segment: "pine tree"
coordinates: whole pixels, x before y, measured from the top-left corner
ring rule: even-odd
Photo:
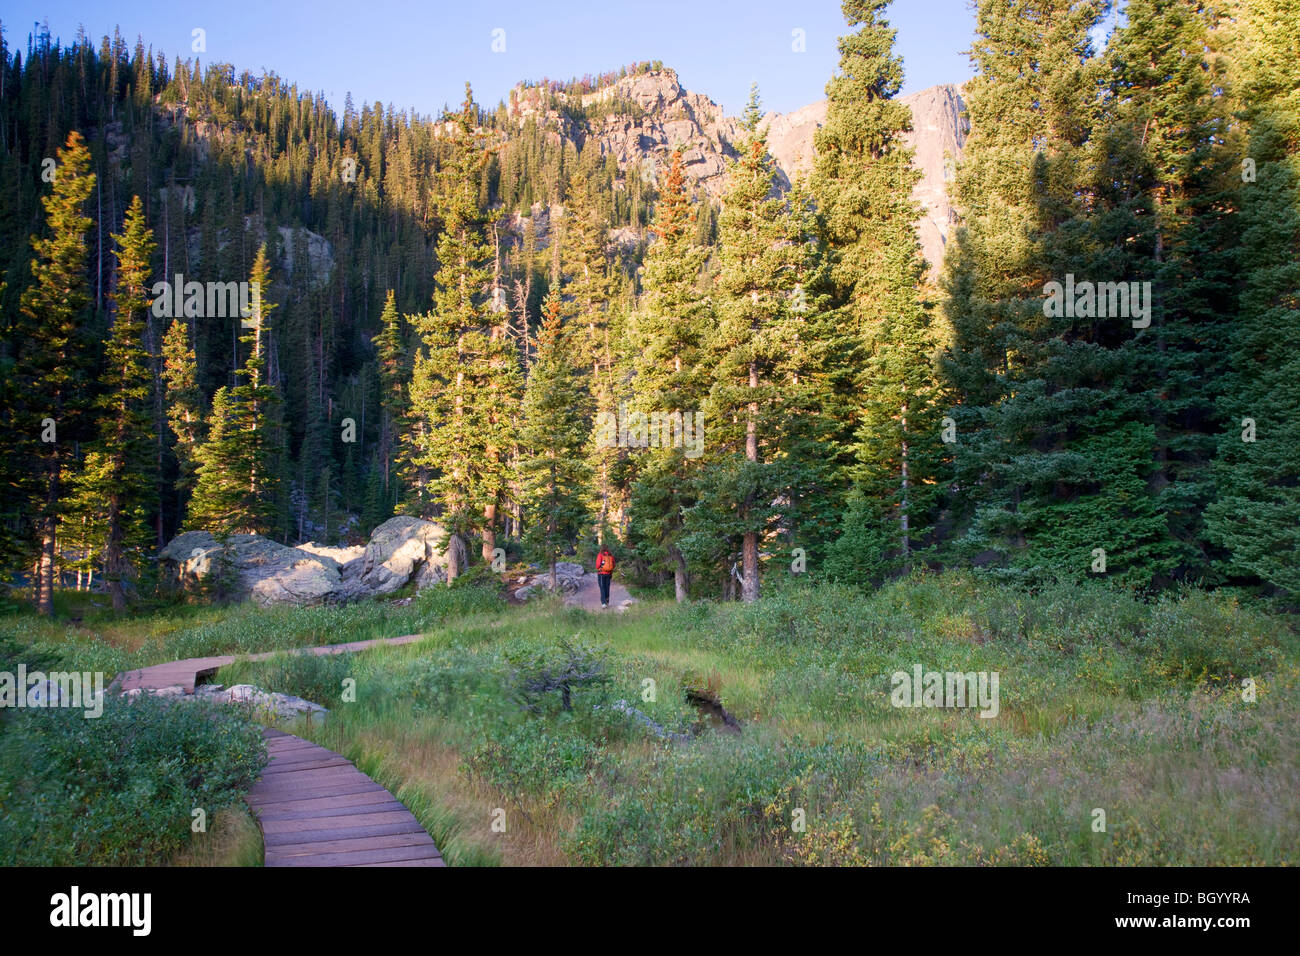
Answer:
[[[408,508],[420,514],[439,513],[453,535],[481,532],[483,559],[492,560],[498,507],[508,482],[508,453],[513,444],[514,410],[519,407],[521,384],[516,355],[508,332],[509,312],[491,313],[485,300],[492,273],[492,250],[486,239],[487,216],[479,200],[479,169],[487,158],[482,135],[475,130],[477,111],[467,84],[465,103],[454,120],[453,155],[443,168],[437,206],[443,229],[438,242],[438,269],[433,310],[413,319],[423,347],[416,355],[410,393],[415,430],[414,448],[406,464],[416,475],[416,485],[408,490]]]
[[[151,256],[155,245],[138,195],[129,206],[122,234],[112,236],[117,244],[117,288],[113,295],[116,311],[112,335],[106,349],[105,396],[100,403],[103,416],[98,450],[106,463],[99,492],[105,505],[104,578],[116,612],[125,611],[124,580],[134,576],[150,537],[145,520],[148,501],[156,500],[153,447],[155,439],[149,408],[153,392],[148,358],[143,347],[144,313],[150,306],[148,292]]]
[[[1220,402],[1225,426],[1214,471],[1219,496],[1206,513],[1209,538],[1227,550],[1226,571],[1241,583],[1260,582],[1293,605],[1300,592],[1300,562],[1296,561],[1300,534],[1300,421],[1300,105],[1300,4],[1293,0],[1243,0],[1237,68],[1250,127],[1249,146],[1240,187],[1240,216],[1242,284],[1239,313],[1231,332],[1229,369]]]
[[[207,530],[216,537],[221,538],[233,533],[255,533],[260,526],[248,500],[249,475],[244,457],[245,443],[241,441],[241,431],[248,426],[240,406],[234,399],[228,386],[221,386],[213,396],[208,438],[197,450],[195,457],[198,479],[185,526],[187,530]]]
[[[378,454],[382,490],[385,501],[393,502],[397,481],[394,469],[398,442],[406,431],[403,425],[407,412],[407,371],[405,339],[402,318],[396,308],[394,291],[388,290],[381,319],[381,332],[371,340],[376,347],[380,387],[381,419]],[[387,519],[385,514],[379,521]]]
[[[872,578],[910,564],[913,537],[932,519],[936,505],[933,492],[941,462],[939,398],[934,359],[938,346],[927,303],[922,300],[925,269],[915,225],[920,213],[911,193],[920,175],[900,137],[912,127],[909,109],[895,99],[902,82],[902,61],[891,52],[895,34],[883,17],[886,0],[847,0],[842,4],[847,23],[860,29],[840,39],[839,74],[828,83],[827,123],[816,133],[817,157],[812,183],[821,213],[835,306],[857,339],[849,357],[862,368],[851,390],[858,396],[851,422],[857,433],[845,441],[853,449],[853,504],[828,569],[835,577]]]
[[[33,283],[22,292],[21,312],[28,321],[22,326],[23,342],[18,369],[21,435],[39,485],[30,511],[40,544],[35,580],[36,605],[41,614],[52,614],[56,537],[64,474],[76,441],[90,438],[88,382],[90,349],[85,341],[90,293],[86,272],[87,260],[86,233],[93,221],[81,211],[95,186],[95,176],[90,171],[90,155],[80,134],[74,130],[57,154],[56,174],[50,195],[42,197],[50,237],[31,241],[37,257],[32,262]]]
[[[266,381],[265,343],[269,330],[267,319],[275,306],[270,300],[270,267],[265,244],[258,250],[249,281],[255,291],[253,313],[243,319],[247,333],[239,339],[249,350],[240,374],[242,381],[232,388],[223,387],[214,395],[209,439],[198,451],[198,481],[190,506],[189,527],[206,529],[218,538],[233,533],[269,534],[286,518],[281,500],[283,434],[278,422],[280,401],[277,389]]]
[[[108,536],[109,518],[104,492],[111,485],[113,465],[102,451],[88,450],[67,484],[59,530],[61,561],[63,567],[77,572],[78,590],[83,584],[88,590],[93,585],[96,570],[104,567],[105,545]]]
[[[163,344],[163,373],[168,425],[174,437],[172,448],[178,464],[178,475],[174,485],[177,496],[177,514],[183,516],[196,480],[197,452],[203,441],[204,433],[202,410],[202,396],[198,384],[197,361],[183,320],[175,318],[166,333]]]
[[[536,354],[525,395],[521,443],[526,453],[521,465],[526,526],[525,542],[549,568],[552,591],[556,586],[556,560],[579,538],[588,518],[584,498],[591,476],[584,454],[589,431],[589,398],[582,385],[572,356],[569,331],[563,327],[561,298],[553,289],[545,303]]]
[[[702,366],[702,347],[712,319],[699,279],[707,258],[707,250],[694,243],[694,216],[686,188],[681,149],[674,149],[652,227],[656,238],[647,251],[644,268],[644,288],[633,317],[637,352],[634,410],[638,413],[693,417],[680,420],[694,422],[694,412],[702,409],[708,389],[707,369]],[[632,534],[646,563],[654,570],[666,569],[673,575],[676,599],[684,602],[689,595],[688,562],[681,548],[685,512],[696,503],[692,483],[698,456],[687,457],[688,448],[671,446],[654,448],[640,454],[640,469],[632,489],[631,516]]]
[[[1095,315],[1086,298],[1077,310],[1049,297],[1050,282],[1069,288],[1074,280],[1139,285],[1151,277],[1126,250],[1125,233],[1105,229],[1112,218],[1122,223],[1127,213],[1106,172],[1109,154],[1102,111],[1106,64],[1093,53],[1090,35],[1102,13],[1102,2],[1039,4],[1040,17],[1019,17],[1020,4],[987,0],[978,7],[975,52],[979,72],[966,89],[973,133],[957,177],[957,197],[963,220],[947,263],[945,307],[955,338],[944,365],[955,409],[955,477],[951,491],[970,519],[961,549],[994,556],[1001,572],[1022,578],[1073,577],[1102,573],[1129,586],[1147,586],[1173,569],[1179,557],[1149,486],[1156,468],[1156,428],[1145,419],[1141,385],[1131,379],[1150,329],[1136,330],[1128,317]]]
[[[708,430],[698,498],[689,522],[697,553],[702,553],[701,542],[741,543],[741,598],[750,603],[759,597],[759,546],[778,521],[781,490],[791,484],[780,452],[789,426],[783,393],[783,369],[797,326],[794,297],[807,249],[801,233],[801,216],[784,197],[772,195],[777,181],[775,162],[768,151],[757,92],[754,88],[742,124],[745,134],[738,146],[739,158],[733,162],[720,223],[715,282],[717,323],[705,346],[713,369],[710,392],[704,409]]]
[[[1242,147],[1233,131],[1221,45],[1223,12],[1193,0],[1133,0],[1125,6],[1126,25],[1114,34],[1108,47],[1113,105],[1100,141],[1104,163],[1096,187],[1097,233],[1123,237],[1122,247],[1112,239],[1105,264],[1111,271],[1127,258],[1126,270],[1151,278],[1153,291],[1150,332],[1134,338],[1126,384],[1143,405],[1143,416],[1155,425],[1156,502],[1178,547],[1176,576],[1207,581],[1210,573],[1203,524],[1205,510],[1214,493],[1209,467],[1222,427],[1215,407],[1223,381],[1230,325],[1223,317],[1237,311],[1238,224],[1234,222]]]
[[[558,242],[553,243],[553,266],[558,270],[553,284],[563,289],[563,313],[579,353],[590,357],[589,387],[597,417],[617,414],[620,387],[615,344],[619,338],[618,319],[612,306],[615,287],[605,221],[597,209],[593,193],[594,151],[590,148],[582,153],[580,165],[569,181],[562,210],[553,210],[553,217],[558,220]],[[594,510],[595,538],[602,543],[609,523],[619,509],[618,477],[627,456],[619,447],[591,447],[589,461],[594,478]]]

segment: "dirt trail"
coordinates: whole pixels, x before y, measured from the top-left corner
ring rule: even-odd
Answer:
[[[596,572],[592,571],[583,574],[578,592],[566,596],[565,601],[567,605],[581,607],[590,611],[622,611],[626,601],[629,605],[635,601],[625,587],[619,583],[617,573],[611,582],[609,608],[602,609],[600,603],[599,585]]]

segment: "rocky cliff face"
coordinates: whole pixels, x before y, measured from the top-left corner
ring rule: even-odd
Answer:
[[[594,136],[602,155],[612,155],[623,170],[633,165],[661,174],[674,147],[683,148],[684,170],[697,190],[715,200],[726,190],[726,160],[736,155],[734,144],[741,136],[739,119],[724,116],[721,107],[705,96],[682,88],[674,71],[667,69],[626,77],[603,89],[580,98],[589,120],[589,132],[580,129],[558,110],[542,111],[537,91],[518,86],[511,94],[510,112],[521,121],[532,115],[581,145]],[[915,163],[923,175],[914,194],[923,212],[917,228],[933,276],[939,271],[953,216],[947,190],[956,162],[960,160],[969,132],[959,85],[936,86],[902,98],[913,111],[913,130],[904,139],[915,151]],[[769,147],[787,186],[796,176],[810,174],[814,158],[814,135],[825,121],[827,104],[823,100],[787,114],[767,114]],[[619,111],[620,104],[634,103],[644,114],[636,118]],[[609,112],[602,115],[601,104],[609,104]]]
[[[960,161],[970,130],[960,86],[945,83],[899,99],[913,110],[913,130],[903,137],[907,145],[914,150],[914,163],[923,174],[914,191],[914,196],[923,210],[918,229],[924,254],[931,267],[932,277],[938,274],[954,217],[949,190],[956,163]],[[811,173],[815,154],[813,136],[825,122],[827,103],[821,101],[787,114],[767,115],[769,149],[788,179]]]
[[[542,110],[537,89],[517,87],[510,94],[510,113],[522,122],[530,116],[555,127],[582,147],[591,136],[597,141],[601,156],[613,156],[622,170],[634,165],[657,176],[663,172],[673,148],[682,147],[684,171],[696,187],[712,198],[718,198],[725,188],[726,158],[737,155],[733,145],[738,136],[739,122],[724,116],[721,108],[707,97],[682,88],[674,71],[666,69],[625,77],[596,92],[583,95],[580,103],[589,118],[590,132],[580,130],[557,110]],[[636,105],[645,115],[635,118],[619,108],[628,102]],[[563,105],[569,103],[562,93],[558,95]]]

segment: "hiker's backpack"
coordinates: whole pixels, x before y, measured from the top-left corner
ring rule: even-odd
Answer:
[[[613,555],[609,553],[599,554],[597,560],[597,573],[613,573],[615,562]]]

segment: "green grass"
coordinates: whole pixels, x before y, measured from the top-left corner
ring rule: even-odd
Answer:
[[[339,608],[164,607],[118,619],[79,596],[61,595],[54,622],[23,612],[0,613],[0,671],[17,664],[114,671],[180,657],[298,647],[419,632],[422,642],[339,656],[285,656],[224,668],[217,681],[249,683],[310,698],[331,709],[327,720],[288,728],[345,755],[410,806],[452,864],[985,864],[1156,865],[1294,863],[1300,832],[1300,652],[1292,621],[1219,594],[1190,591],[1147,600],[1101,584],[1026,590],[968,574],[918,575],[871,593],[799,583],[770,588],[757,606],[648,600],[621,614],[591,614],[548,599],[508,608],[488,586],[427,589],[404,608],[385,601]],[[0,725],[0,815],[10,862],[48,861],[255,865],[261,852],[237,806],[259,741],[223,748],[194,726],[132,708],[133,719],[38,724],[12,713]],[[997,671],[1000,714],[891,706],[891,673],[919,664],[931,671]],[[574,687],[568,712],[557,693],[525,695],[527,677],[553,664],[563,642],[582,644],[602,662],[609,682]],[[720,731],[685,699],[687,689],[710,688],[743,726],[739,735]],[[662,740],[613,705],[622,699],[689,743]],[[199,797],[214,805],[208,834],[189,833],[189,811]],[[113,772],[108,755],[124,753],[129,774]],[[1256,681],[1256,700],[1243,700],[1244,678]],[[342,699],[348,678],[355,680],[356,702]],[[1094,830],[1097,809],[1105,811],[1106,831]]]
[[[321,687],[331,718],[302,732],[347,755],[410,804],[452,863],[720,864],[776,863],[1145,865],[1291,863],[1300,840],[1299,673],[1296,636],[1285,620],[1242,606],[1232,597],[1190,592],[1149,601],[1103,586],[1064,586],[1032,593],[960,573],[899,581],[871,595],[831,587],[777,589],[756,606],[644,603],[621,615],[593,615],[551,604],[446,618],[418,644],[355,654],[341,671],[339,662],[242,664],[228,676],[278,689]],[[998,671],[1001,713],[987,720],[970,711],[891,707],[890,673],[919,664],[928,670]],[[555,698],[538,709],[520,707],[521,667],[576,635],[607,662],[609,685],[575,689],[570,713]],[[740,736],[716,732],[685,702],[684,689],[703,684],[716,688],[724,706],[744,723]],[[672,732],[699,733],[689,744],[665,743],[610,705],[625,699]],[[329,694],[344,675],[357,680],[355,704]],[[1257,701],[1243,701],[1242,678],[1257,680]],[[1096,808],[1106,811],[1106,832],[1093,831]],[[504,811],[505,832],[491,828],[497,810]]]
[[[287,649],[418,633],[452,619],[460,620],[505,606],[493,591],[476,586],[426,589],[405,606],[396,606],[391,599],[338,606],[260,608],[252,604],[210,606],[177,604],[121,616],[95,605],[95,595],[63,591],[56,595],[55,615],[47,620],[24,608],[0,611],[0,641],[7,639],[28,648],[30,654],[45,654],[67,669],[103,671],[111,676],[124,670],[185,658]]]

